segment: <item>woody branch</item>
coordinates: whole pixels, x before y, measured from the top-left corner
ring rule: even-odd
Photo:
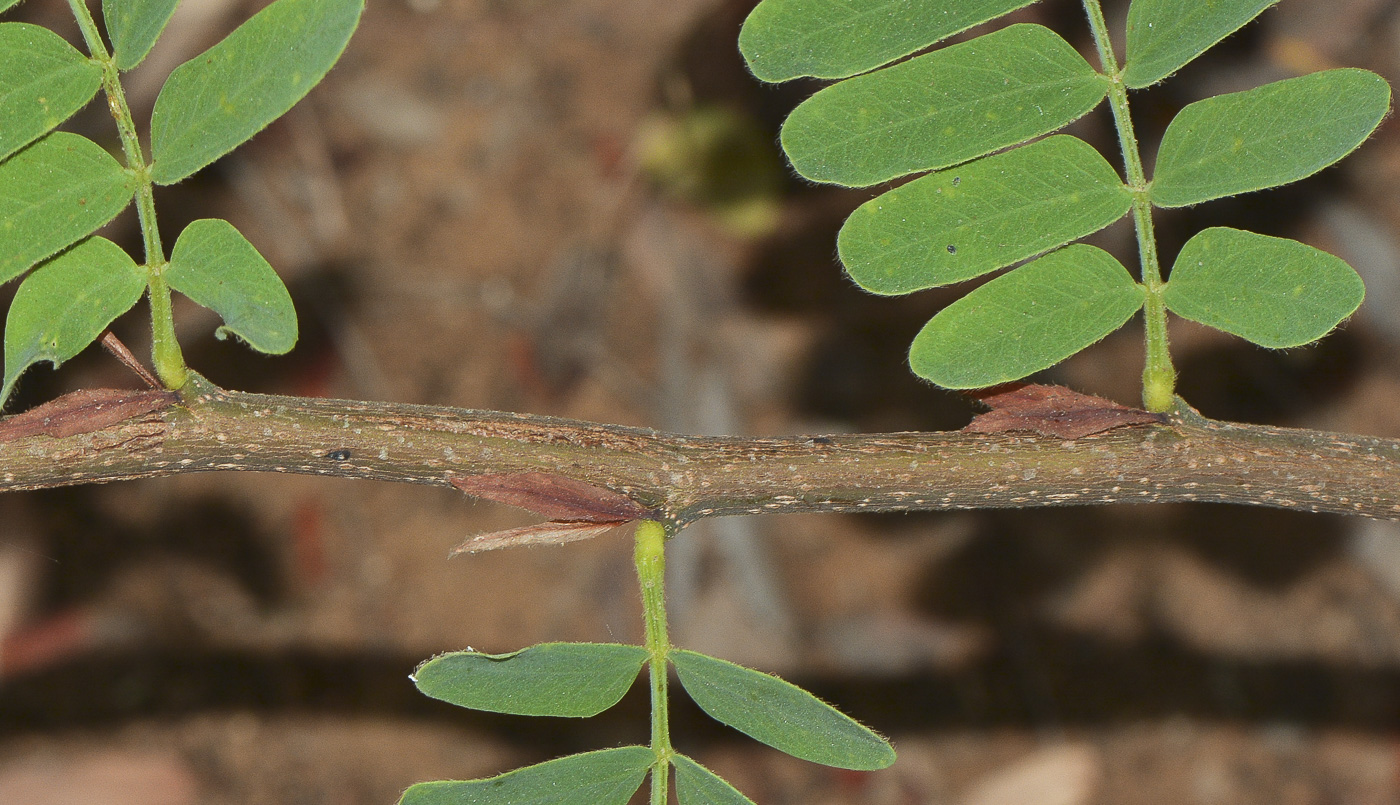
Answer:
[[[453,486],[453,478],[544,472],[622,494],[660,519],[679,525],[709,516],[766,513],[927,510],[1183,501],[1221,502],[1400,519],[1400,441],[1312,431],[1230,424],[1204,419],[1185,408],[1160,424],[1139,424],[1072,439],[1035,433],[901,433],[764,438],[698,437],[528,415],[409,405],[272,396],[223,391],[196,376],[181,397],[140,391],[153,401],[113,422],[81,411],[0,420],[0,492],[205,471],[282,472]]]

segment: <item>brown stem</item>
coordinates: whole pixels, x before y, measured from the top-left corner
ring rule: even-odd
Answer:
[[[103,347],[135,374],[151,389],[160,389],[165,388],[151,371],[144,366],[115,334],[108,330],[101,337],[100,342]]]
[[[906,433],[767,438],[697,437],[527,415],[410,405],[281,397],[224,391],[193,375],[179,403],[75,432],[71,425],[56,436],[0,419],[0,492],[211,470],[288,472],[451,486],[453,477],[545,472],[615,491],[678,524],[718,515],[839,511],[891,511],[1070,505],[1128,502],[1210,501],[1391,518],[1400,517],[1400,441],[1216,422],[1182,409],[1167,424],[1124,427],[1077,439],[1022,433]]]

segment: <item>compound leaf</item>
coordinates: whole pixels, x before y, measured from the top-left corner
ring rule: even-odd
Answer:
[[[1358,308],[1364,296],[1364,284],[1355,271],[1340,258],[1293,240],[1276,238],[1218,226],[1201,231],[1184,245],[1176,260],[1163,296],[1168,308],[1180,316],[1231,333],[1268,348],[1284,348],[1302,345],[1321,338]]]
[[[113,49],[113,57],[119,70],[125,71],[136,67],[146,56],[164,29],[174,12],[179,0],[103,0],[102,4],[104,17]]]
[[[823,89],[795,109],[782,128],[782,144],[797,172],[812,180],[851,186],[873,185],[905,174],[953,165],[1058,129],[1088,112],[1106,96],[1110,83],[1059,35],[1040,25],[1020,24]]]
[[[21,23],[2,23],[0,27],[0,119],[5,123],[0,128],[0,161],[51,130],[83,107],[95,95],[101,84],[101,67],[78,51],[56,34],[39,26]]]
[[[628,746],[573,755],[519,769],[490,778],[466,781],[439,781],[416,784],[410,787],[399,801],[400,805],[625,805],[642,784],[648,769],[657,759],[650,747]]]
[[[633,683],[648,655],[646,649],[636,645],[576,643],[545,643],[507,654],[493,655],[470,651],[449,653],[433,658],[418,668],[413,677],[419,690],[431,697],[473,709],[518,715],[588,717],[602,712],[617,703]]]
[[[671,761],[675,771],[677,795],[680,805],[755,805],[752,801],[715,773],[686,756],[678,754],[672,757]]]
[[[0,284],[14,278],[33,265],[84,238],[115,217],[130,201],[135,191],[135,180],[104,149],[86,138],[66,132],[52,132],[0,163]]]
[[[1176,207],[1289,183],[1306,177],[1339,160],[1363,143],[1389,110],[1390,88],[1381,76],[1365,70],[1348,68],[1325,71],[1269,84],[1251,90],[1214,97],[1188,105],[1172,120],[1163,136],[1150,194],[1154,205]]]
[[[865,203],[850,216],[838,236],[838,252],[851,277],[862,287],[877,294],[893,295],[971,279],[1102,229],[1125,214],[1131,206],[1131,195],[1113,168],[1091,146],[1071,136],[1059,135],[1028,145],[917,179]]]
[[[146,287],[146,275],[118,245],[99,237],[90,237],[38,267],[20,285],[9,308],[4,333],[4,376],[0,402],[7,399],[18,377],[32,364],[45,360],[57,367],[80,352],[96,339],[114,319],[131,308],[140,298]]]
[[[1253,19],[1279,0],[1211,0],[1133,0],[1127,18],[1126,57],[1123,79],[1126,86],[1134,89],[1148,86],[1162,80]]]
[[[191,223],[181,233],[174,247],[169,265],[164,274],[169,286],[222,317],[225,324],[216,331],[216,337],[223,339],[231,332],[254,349],[269,354],[284,354],[295,345],[298,334],[296,315],[289,293],[275,271],[250,243],[229,222],[219,219],[201,219]]]
[[[942,310],[917,334],[908,357],[914,373],[946,388],[978,388],[1016,380],[1060,362],[1120,328],[1145,302],[1144,292],[1119,262],[1097,247],[1075,244],[1047,255],[986,283]]]
[[[178,67],[167,79],[156,101],[151,122],[152,154],[151,179],[158,184],[171,184],[185,178],[232,150],[288,110],[318,83],[342,53],[360,17],[364,0],[276,0],[204,53]]]
[[[804,760],[834,767],[861,770],[884,769],[895,761],[895,752],[888,742],[872,731],[804,690],[781,679],[719,659],[687,650],[673,650],[669,655],[683,686],[697,704],[712,717],[767,745]]]
[[[776,83],[804,76],[838,79],[864,72],[914,52],[961,31],[1029,4],[1035,0],[866,0],[856,3],[833,0],[763,0],[749,15],[740,32],[739,47],[750,69],[760,80]]]

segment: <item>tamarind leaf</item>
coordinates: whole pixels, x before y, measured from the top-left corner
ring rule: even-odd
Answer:
[[[567,756],[484,779],[464,781],[436,781],[413,785],[402,796],[398,805],[624,805],[641,786],[648,770],[656,760],[656,753],[646,746],[627,746]]]
[[[716,658],[686,650],[672,650],[668,655],[684,688],[700,708],[712,717],[763,743],[798,758],[833,767],[860,770],[884,769],[895,761],[895,752],[889,743],[874,732],[808,692],[780,678]]]
[[[18,4],[22,0],[0,0],[0,13]]]
[[[1263,85],[1247,91],[1216,96],[1188,105],[1169,123],[1161,143],[1149,198],[1160,207],[1177,207],[1290,183],[1314,174],[1355,150],[1374,130],[1389,110],[1391,91],[1385,79],[1370,71],[1345,67]]]
[[[1162,80],[1252,20],[1278,0],[1142,0],[1132,0],[1127,17],[1126,52],[1123,80],[1126,86],[1134,89],[1146,87]]]
[[[948,389],[979,388],[1016,380],[1062,361],[1121,327],[1145,302],[1145,291],[1116,259],[1099,248],[1076,243],[1049,254],[990,281],[944,308],[915,337],[908,358],[914,373]]]
[[[136,191],[133,176],[95,142],[68,132],[51,132],[0,163],[0,283],[9,281],[44,259],[90,235],[125,208]]]
[[[838,236],[838,255],[857,284],[875,294],[894,295],[971,279],[1051,249],[1098,230],[1123,216],[1131,207],[1132,196],[1115,171],[1094,148],[1075,137],[1056,135],[1034,143],[916,179],[863,204],[847,219]]]
[[[126,71],[136,67],[146,56],[172,17],[179,0],[103,0],[102,9],[113,51],[113,58],[119,70]]]
[[[1215,227],[1198,232],[1180,250],[1163,296],[1168,309],[1180,316],[1239,336],[1269,349],[1301,346],[1323,337],[1358,308],[1365,295],[1363,280],[1344,260],[1295,240],[1270,237],[1237,229]]]
[[[298,335],[295,309],[286,287],[273,269],[250,242],[228,222],[220,219],[200,219],[189,224],[178,237],[164,276],[169,286],[197,303],[218,313],[226,323],[215,332],[221,340],[231,333],[259,352],[283,355],[295,345]]]
[[[4,374],[0,394],[0,405],[7,399],[21,373],[36,362],[48,360],[56,367],[76,355],[98,338],[112,321],[135,305],[146,288],[146,275],[120,247],[108,240],[94,235],[38,267],[21,283],[9,308],[4,331]]]
[[[151,120],[152,182],[169,185],[184,179],[246,141],[293,106],[319,82],[339,58],[359,20],[365,0],[276,0],[205,52],[173,70],[157,97]]]
[[[411,677],[419,690],[430,697],[471,709],[518,715],[584,717],[596,715],[616,704],[631,686],[648,656],[647,649],[635,645],[588,643],[545,643],[507,654],[492,655],[468,650],[440,655],[422,664]]]
[[[853,186],[877,184],[902,175],[956,164],[1061,128],[1094,108],[1107,94],[1111,83],[1058,34],[1040,25],[1020,24],[822,89],[795,109],[782,128],[781,142],[797,172],[814,181]]]
[[[0,161],[51,130],[78,111],[93,98],[101,85],[101,66],[78,51],[56,34],[39,26],[22,23],[0,23],[0,119],[5,122],[0,128]]]
[[[677,754],[670,759],[675,771],[677,795],[680,805],[754,805],[753,801],[738,791],[733,786],[710,770],[685,755]]]
[[[762,0],[748,16],[740,32],[739,47],[751,71],[761,80],[776,83],[800,77],[842,78],[870,70],[935,43],[947,37],[1030,4],[1033,0],[864,0],[856,4],[834,0]]]

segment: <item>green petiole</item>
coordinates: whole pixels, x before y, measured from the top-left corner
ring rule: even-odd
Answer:
[[[657,756],[652,770],[651,805],[667,805],[670,760],[674,753],[670,742],[667,657],[671,649],[667,626],[665,602],[665,565],[664,548],[667,537],[665,526],[658,522],[645,520],[638,523],[635,535],[635,562],[643,603],[645,630],[645,646],[649,654],[649,671],[651,691],[651,747]]]
[[[175,335],[169,288],[160,274],[167,263],[161,243],[154,205],[153,185],[115,62],[102,40],[95,21],[85,4],[80,0],[69,0],[70,7],[77,21],[90,54],[102,67],[103,74],[102,85],[119,134],[127,167],[137,185],[135,199],[145,252],[153,335],[153,362],[159,378],[171,389],[182,388],[188,379],[188,371]]]
[[[1141,282],[1146,292],[1144,311],[1146,356],[1143,377],[1143,401],[1146,410],[1163,413],[1173,408],[1175,396],[1175,371],[1169,355],[1166,310],[1163,292],[1166,286],[1162,279],[1156,245],[1148,187],[1130,114],[1126,87],[1115,55],[1099,0],[1084,0],[1084,5],[1100,58],[1102,69],[1112,79],[1109,101],[1124,158],[1127,182],[1133,193],[1132,211],[1140,254]]]

